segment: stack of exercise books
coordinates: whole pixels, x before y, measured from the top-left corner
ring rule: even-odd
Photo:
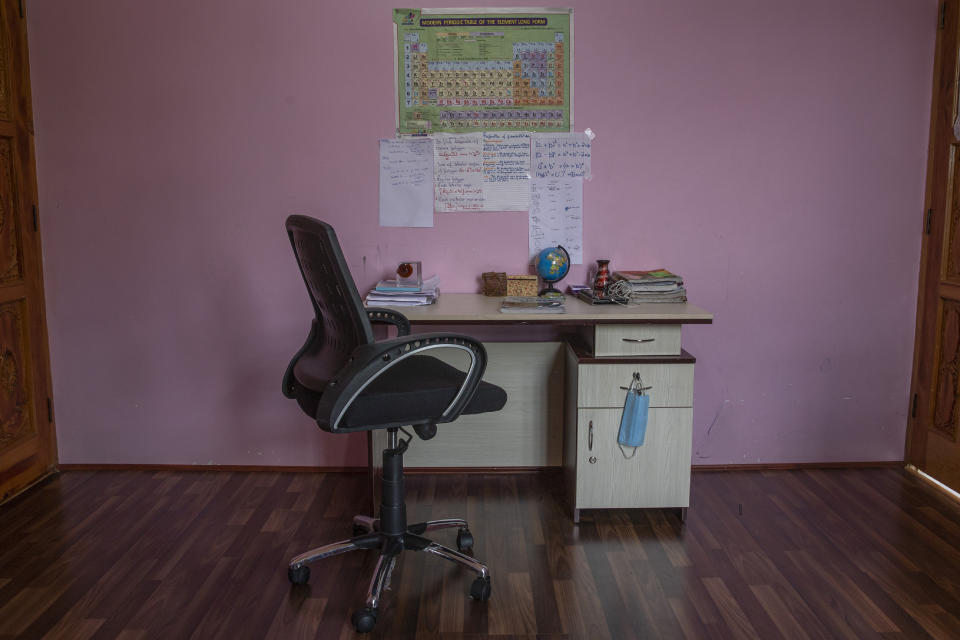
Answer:
[[[365,303],[370,306],[417,306],[433,304],[439,295],[439,277],[435,275],[424,280],[420,287],[401,284],[394,280],[382,280],[367,295]]]
[[[633,270],[615,271],[613,275],[613,281],[626,281],[630,288],[630,295],[629,302],[634,303],[660,302],[665,303],[678,303],[687,301],[687,293],[682,278],[666,269],[645,270]]]
[[[566,313],[563,298],[515,296],[508,296],[503,299],[500,310],[503,313]]]

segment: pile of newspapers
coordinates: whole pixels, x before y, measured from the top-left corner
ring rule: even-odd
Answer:
[[[434,304],[439,294],[439,276],[433,276],[424,280],[419,287],[399,284],[396,280],[381,280],[374,289],[369,292],[365,300],[366,305],[371,306],[389,307],[404,306],[416,306]]]
[[[635,270],[615,271],[612,278],[616,282],[625,282],[629,287],[629,303],[636,303],[681,303],[687,301],[687,293],[681,277],[665,269],[656,269],[645,271]]]

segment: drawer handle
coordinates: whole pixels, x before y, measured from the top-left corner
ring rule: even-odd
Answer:
[[[593,443],[593,420],[589,421],[588,434],[588,450],[592,451]]]
[[[629,338],[622,338],[622,342],[635,343],[647,343],[655,341],[655,338],[645,338],[641,339]]]

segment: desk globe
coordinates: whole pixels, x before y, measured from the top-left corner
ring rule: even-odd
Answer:
[[[559,246],[545,248],[538,254],[534,262],[536,271],[547,287],[540,291],[539,296],[544,297],[550,297],[563,298],[563,294],[552,285],[559,281],[567,275],[570,265],[570,256],[566,249]]]

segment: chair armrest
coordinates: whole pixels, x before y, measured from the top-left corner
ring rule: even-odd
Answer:
[[[294,368],[297,362],[311,343],[315,340],[317,332],[317,320],[313,319],[311,325],[310,331],[304,343],[291,359],[287,367],[283,377],[282,390],[284,396],[291,399],[295,399],[295,387],[296,383],[294,375]]]
[[[431,417],[430,422],[443,423],[455,420],[462,412],[475,393],[486,367],[487,358],[485,349],[481,343],[470,337],[448,333],[427,333],[413,336],[405,336],[360,346],[355,349],[347,365],[325,386],[318,405],[316,418],[319,425],[329,431],[345,431],[339,428],[339,423],[361,392],[380,375],[399,362],[413,355],[438,348],[457,348],[465,351],[471,356],[471,365],[460,388],[451,403],[439,417]],[[408,423],[384,424],[385,427],[406,426]]]
[[[405,336],[410,334],[410,324],[407,318],[402,314],[391,309],[375,307],[366,308],[368,317],[371,323],[381,323],[393,325],[397,327],[398,336]]]

